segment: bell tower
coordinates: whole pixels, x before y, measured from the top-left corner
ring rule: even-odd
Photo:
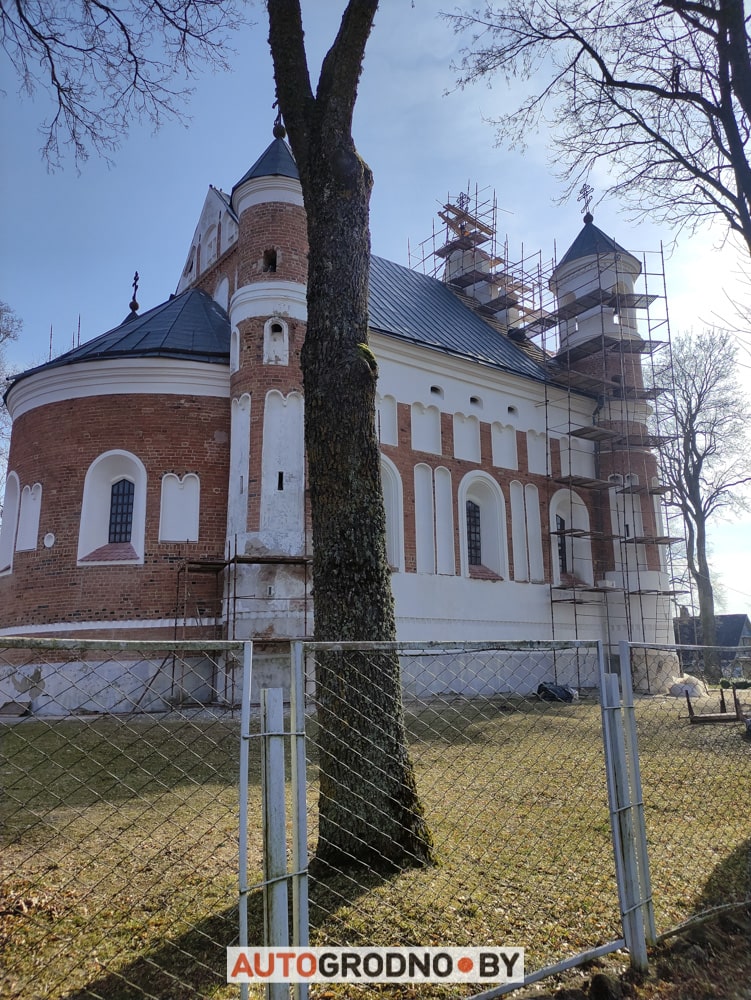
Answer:
[[[588,376],[599,387],[595,426],[585,431],[596,444],[597,477],[602,484],[611,483],[601,493],[601,530],[608,541],[603,541],[603,581],[625,595],[624,621],[637,618],[629,601],[641,602],[641,616],[645,600],[664,600],[669,593],[663,548],[666,543],[659,504],[658,463],[654,448],[657,441],[650,432],[653,391],[644,381],[642,360],[654,346],[642,337],[637,326],[636,312],[649,304],[649,296],[634,289],[643,269],[639,260],[594,225],[592,214],[587,210],[582,230],[552,273],[550,287],[556,297],[560,344],[556,360],[565,367]]]

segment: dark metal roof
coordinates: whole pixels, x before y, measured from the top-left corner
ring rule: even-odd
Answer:
[[[230,328],[227,313],[206,293],[197,289],[190,289],[141,315],[131,314],[118,326],[104,334],[42,365],[20,374],[14,383],[38,371],[86,362],[125,357],[166,357],[227,365],[229,361]]]
[[[370,273],[370,329],[415,344],[540,381],[550,380],[550,372],[543,364],[486,322],[440,281],[379,257],[372,257]],[[206,292],[190,289],[141,315],[133,314],[117,327],[46,364],[19,374],[13,384],[38,371],[112,358],[166,357],[229,365],[230,324],[227,314]]]
[[[264,152],[247,172],[233,187],[233,193],[241,185],[250,179],[268,176],[282,176],[299,179],[299,173],[290,149],[285,141],[276,137]]]
[[[588,213],[584,218],[584,226],[564,256],[558,263],[558,268],[571,261],[590,256],[597,256],[603,254],[624,254],[636,261],[630,253],[622,247],[614,240],[593,224],[593,216]]]
[[[369,307],[371,330],[538,380],[547,380],[547,370],[501,333],[492,328],[476,313],[465,305],[443,282],[374,255],[371,259]]]
[[[729,648],[741,646],[741,639],[745,636],[751,636],[751,624],[747,614],[717,614],[715,618],[716,635],[717,645]],[[703,640],[703,632],[701,619],[697,616],[674,617],[674,625],[677,642],[692,645],[701,645]]]

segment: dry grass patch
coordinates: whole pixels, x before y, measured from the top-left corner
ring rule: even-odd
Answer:
[[[3,901],[0,905],[0,947],[4,948],[0,992],[24,1000],[120,1000],[237,997],[238,989],[224,984],[224,947],[236,941],[239,723],[234,719],[138,719],[50,722],[29,721],[7,728],[2,737]],[[436,869],[405,872],[394,878],[343,875],[310,885],[313,942],[360,944],[523,944],[529,969],[620,936],[598,705],[586,700],[573,706],[519,701],[445,704],[408,712],[409,736],[420,789],[441,861]],[[655,899],[660,930],[707,904],[747,893],[751,750],[734,726],[688,726],[675,699],[642,699],[638,714]],[[251,741],[250,880],[260,880],[261,857],[258,741]],[[437,989],[327,987],[313,992],[317,997],[439,997]],[[312,753],[309,790],[311,850],[315,845],[316,764]],[[251,940],[261,942],[261,909],[258,897],[251,901]]]

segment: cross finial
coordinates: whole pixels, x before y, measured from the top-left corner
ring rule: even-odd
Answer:
[[[582,210],[585,215],[585,222],[592,222],[592,216],[590,211],[592,196],[595,190],[589,184],[585,182],[580,189],[577,200],[585,202]]]
[[[132,284],[133,290],[133,297],[130,303],[130,309],[132,313],[136,313],[139,307],[139,304],[136,297],[137,295],[139,279],[139,275],[136,270]]]
[[[284,139],[286,136],[286,130],[282,120],[282,114],[278,99],[276,99],[271,107],[278,109],[273,128],[273,134],[275,138],[280,138]]]

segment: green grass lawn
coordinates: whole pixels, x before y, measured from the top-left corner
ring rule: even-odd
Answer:
[[[223,997],[238,996],[224,981],[224,948],[237,939],[238,771],[239,723],[232,719],[171,720],[144,717],[87,721],[24,721],[2,732],[2,893],[0,901],[1,992],[6,997],[40,1000]],[[405,872],[396,877],[310,882],[313,943],[469,945],[514,944],[526,947],[529,969],[620,936],[598,706],[587,699],[574,705],[509,702],[445,703],[406,714],[420,792],[441,863],[434,870]],[[751,748],[735,725],[689,726],[679,700],[658,698],[640,700],[637,711],[658,930],[665,929],[708,903],[749,895],[748,847],[751,836]],[[259,741],[251,741],[250,844],[251,882],[261,879]],[[384,996],[377,987],[327,987],[318,997]],[[258,893],[250,900],[251,941],[262,941],[262,908]],[[315,844],[316,768],[313,752],[309,789],[311,850]],[[389,987],[391,998],[428,996]]]

